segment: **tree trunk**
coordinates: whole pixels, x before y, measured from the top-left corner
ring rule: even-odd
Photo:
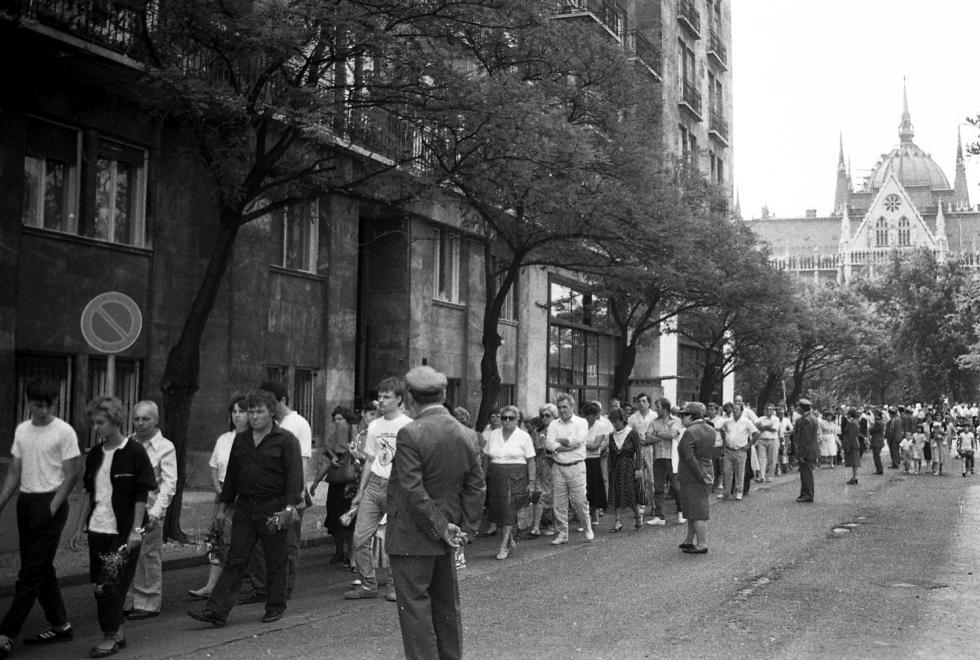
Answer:
[[[626,341],[625,332],[620,340],[620,358],[616,363],[614,368],[613,383],[613,396],[617,397],[620,401],[624,403],[628,401],[629,380],[635,364],[637,351],[636,339],[634,336],[633,341]]]
[[[720,367],[712,356],[712,351],[706,349],[706,356],[698,391],[698,400],[702,402],[710,402],[713,396],[715,387],[719,378]]]
[[[498,404],[501,380],[497,358],[502,341],[498,331],[500,313],[507,295],[512,289],[521,265],[522,255],[514,255],[508,267],[506,275],[498,288],[491,241],[485,238],[483,242],[484,252],[485,298],[481,343],[484,351],[480,361],[481,381],[481,401],[475,423],[476,430],[482,430],[488,422],[490,411],[499,408]]]
[[[198,292],[187,314],[179,339],[169,353],[160,386],[163,396],[163,428],[176,449],[178,474],[176,491],[167,512],[163,534],[164,538],[183,542],[187,540],[180,523],[183,490],[186,482],[187,433],[192,403],[199,386],[201,340],[231,258],[239,227],[240,215],[235,209],[222,209],[220,227]]]
[[[781,380],[782,375],[782,371],[777,373],[769,371],[762,389],[760,391],[756,403],[756,410],[763,410],[766,403],[773,402],[772,395]]]

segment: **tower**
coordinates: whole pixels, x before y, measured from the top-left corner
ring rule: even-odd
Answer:
[[[957,143],[954,188],[954,194],[952,204],[952,209],[959,211],[966,211],[970,209],[970,204],[963,153],[960,129],[958,126],[957,133]]]
[[[844,213],[844,210],[848,204],[851,191],[851,183],[847,164],[845,163],[843,149],[842,135],[839,136],[839,160],[837,168],[837,177],[834,204],[832,214],[837,215]]]
[[[900,141],[902,145],[911,144],[914,136],[914,132],[910,117],[906,84],[903,77],[903,109],[899,131]]]

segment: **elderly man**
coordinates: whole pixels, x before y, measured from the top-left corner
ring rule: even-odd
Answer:
[[[545,440],[545,447],[554,453],[554,464],[552,470],[552,481],[554,512],[558,534],[551,542],[552,546],[567,543],[569,538],[568,521],[569,501],[574,507],[579,520],[585,529],[585,539],[590,542],[594,539],[586,492],[586,470],[584,462],[586,457],[586,442],[588,434],[588,424],[585,419],[574,414],[574,401],[571,395],[564,393],[557,395],[556,402],[559,418],[549,424]]]
[[[815,496],[813,470],[819,457],[819,421],[812,411],[812,403],[806,398],[798,400],[798,406],[802,416],[795,422],[793,434],[795,454],[799,464],[801,487],[800,494],[796,501],[803,503],[813,503]]]
[[[161,554],[163,522],[167,509],[176,490],[177,474],[177,463],[175,446],[158,431],[159,410],[155,401],[139,401],[133,408],[133,438],[142,444],[148,455],[156,477],[157,489],[149,494],[146,506],[147,513],[137,566],[126,601],[126,619],[139,620],[159,616],[162,604],[162,561]]]
[[[674,447],[683,429],[680,419],[671,414],[672,403],[666,398],[658,398],[655,403],[654,408],[656,415],[647,428],[646,439],[653,449],[653,468],[652,472],[654,486],[653,517],[647,521],[647,525],[666,525],[663,507],[667,489],[669,487],[673,498],[678,505],[678,523],[685,522],[683,513],[680,509],[680,499],[676,482],[672,468],[672,455]]]
[[[415,420],[399,429],[387,495],[388,526],[386,541],[392,575],[398,592],[399,620],[407,660],[452,659],[462,658],[462,632],[460,600],[453,549],[463,546],[468,533],[474,533],[481,517],[485,489],[477,435],[454,419],[443,405],[447,383],[446,376],[425,365],[409,371],[404,378]]]

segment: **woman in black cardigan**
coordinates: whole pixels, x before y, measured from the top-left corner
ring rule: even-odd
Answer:
[[[96,434],[104,441],[90,451],[86,458],[83,486],[89,495],[88,505],[78,520],[84,522],[88,537],[91,579],[97,604],[99,622],[105,638],[90,652],[90,657],[104,657],[114,654],[127,643],[122,628],[124,600],[135,571],[142,534],[142,526],[148,493],[157,487],[155,476],[148,456],[141,443],[126,438],[121,431],[126,419],[125,407],[118,398],[103,396],[90,401],[87,411]],[[76,530],[71,546],[76,547],[82,530]]]

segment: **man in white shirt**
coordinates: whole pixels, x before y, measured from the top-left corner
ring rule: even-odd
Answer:
[[[371,549],[371,543],[387,510],[387,488],[397,447],[396,443],[398,431],[412,421],[403,411],[405,385],[403,379],[391,377],[382,381],[378,386],[378,398],[380,417],[371,422],[367,430],[367,437],[363,451],[366,457],[358,492],[352,500],[352,506],[358,507],[352,544],[352,556],[362,583],[343,595],[348,599],[375,598],[378,594],[378,587]],[[393,603],[397,600],[393,584],[384,597]]]
[[[771,482],[774,476],[779,445],[780,425],[780,419],[776,412],[774,404],[766,404],[765,413],[759,420],[757,427],[759,431],[759,438],[756,446],[759,464],[759,481]]]
[[[149,494],[146,506],[147,514],[137,567],[126,600],[126,619],[131,620],[140,620],[158,616],[162,606],[162,559],[161,555],[163,520],[171,500],[176,491],[177,465],[175,446],[158,431],[159,409],[155,402],[147,400],[138,402],[133,408],[133,438],[141,443],[149,456],[157,482],[157,489]]]
[[[671,414],[671,402],[666,398],[661,397],[655,403],[656,416],[646,429],[646,440],[653,449],[653,482],[654,486],[653,517],[647,521],[647,525],[666,525],[663,506],[668,487],[678,506],[678,522],[686,522],[680,510],[679,490],[672,468],[672,455],[684,427],[679,418]]]
[[[585,419],[574,414],[574,399],[568,393],[561,393],[556,399],[559,418],[549,424],[544,444],[554,455],[554,464],[552,470],[552,481],[554,512],[558,534],[551,542],[553,546],[568,542],[568,513],[569,501],[574,506],[579,520],[585,529],[586,542],[594,539],[586,493],[586,442],[588,434],[588,423]]]
[[[758,429],[744,413],[743,404],[735,403],[732,409],[732,417],[726,420],[722,428],[724,440],[724,490],[718,497],[723,499],[733,492],[735,500],[741,500],[743,496],[743,490],[746,460],[748,452],[758,436]]]
[[[654,480],[653,469],[654,453],[653,442],[647,440],[647,429],[656,417],[656,413],[652,410],[650,397],[644,393],[640,393],[636,398],[638,409],[629,416],[628,423],[636,432],[641,444],[641,472],[645,500],[651,511],[654,500]]]
[[[36,378],[27,383],[25,392],[32,418],[18,425],[15,431],[11,462],[0,495],[0,512],[17,491],[17,518],[21,565],[10,608],[0,624],[0,657],[7,657],[36,600],[40,603],[50,627],[34,637],[25,640],[25,644],[33,645],[71,641],[73,635],[53,564],[62,532],[68,517],[68,497],[81,473],[82,461],[76,434],[70,425],[55,416],[59,386],[46,378]]]

